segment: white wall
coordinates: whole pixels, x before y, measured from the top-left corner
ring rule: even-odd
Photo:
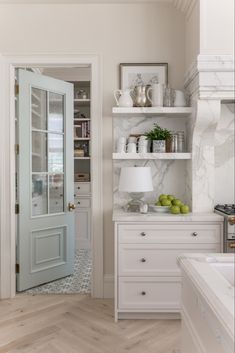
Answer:
[[[197,56],[199,55],[200,51],[200,4],[199,0],[195,2],[193,7],[190,13],[186,15],[185,20],[185,67],[187,71],[193,63],[196,62]]]
[[[234,0],[200,0],[200,54],[213,54],[217,55],[228,54],[234,54]]]
[[[169,81],[173,87],[183,88],[184,64],[184,15],[167,4],[134,4],[106,5],[101,5],[0,5],[0,52],[26,53],[35,52],[56,52],[101,53],[103,66],[103,123],[104,173],[104,269],[106,274],[113,274],[113,241],[112,208],[112,162],[111,158],[112,144],[112,128],[111,108],[114,103],[112,91],[118,87],[118,63],[123,62],[169,62]]]

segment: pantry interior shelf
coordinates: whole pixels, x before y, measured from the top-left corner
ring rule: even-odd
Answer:
[[[165,115],[173,117],[190,117],[193,111],[193,108],[189,107],[132,107],[128,108],[124,107],[113,107],[112,112],[114,116],[118,116],[122,117],[147,115],[152,116],[165,116]]]
[[[191,153],[113,153],[112,157],[114,161],[115,160],[142,160],[146,159],[151,160],[159,159],[166,160],[187,160],[191,159]]]
[[[91,101],[90,99],[74,99],[74,104],[82,106],[83,105],[89,105]]]

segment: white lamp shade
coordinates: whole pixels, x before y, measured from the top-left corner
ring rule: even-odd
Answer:
[[[146,192],[153,191],[152,176],[150,167],[122,167],[121,170],[120,178],[119,183],[119,191],[132,193],[130,192]]]

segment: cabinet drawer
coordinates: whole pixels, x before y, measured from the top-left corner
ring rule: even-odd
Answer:
[[[75,198],[75,202],[76,208],[90,208],[91,206],[91,199],[89,198]]]
[[[146,278],[142,277],[134,278],[124,278],[120,277],[119,280],[118,307],[118,309],[134,309],[138,311],[143,309],[148,310],[157,310],[165,312],[178,312],[180,308],[180,303],[181,281],[180,277],[176,278],[170,277],[166,278],[162,277],[156,278]]]
[[[220,225],[208,224],[196,224],[198,223],[183,224],[177,223],[179,224],[165,224],[161,225],[157,224],[149,225],[150,224],[136,225],[118,225],[118,239],[119,243],[138,243],[142,244],[151,243],[190,243],[194,244],[201,243],[220,243]]]
[[[82,182],[84,183],[74,183],[74,192],[75,196],[78,195],[89,195],[91,192],[91,187],[90,183]]]
[[[119,244],[119,251],[118,272],[119,276],[180,276],[180,270],[177,263],[177,256],[183,253],[211,253],[220,252],[220,244],[159,244],[155,245],[141,244]]]

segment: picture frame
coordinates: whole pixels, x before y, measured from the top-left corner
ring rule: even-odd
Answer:
[[[158,82],[167,85],[168,83],[168,63],[119,63],[119,85],[120,89],[125,89],[132,88],[138,84],[142,80],[144,85],[151,85],[151,81],[152,82],[158,78]]]

